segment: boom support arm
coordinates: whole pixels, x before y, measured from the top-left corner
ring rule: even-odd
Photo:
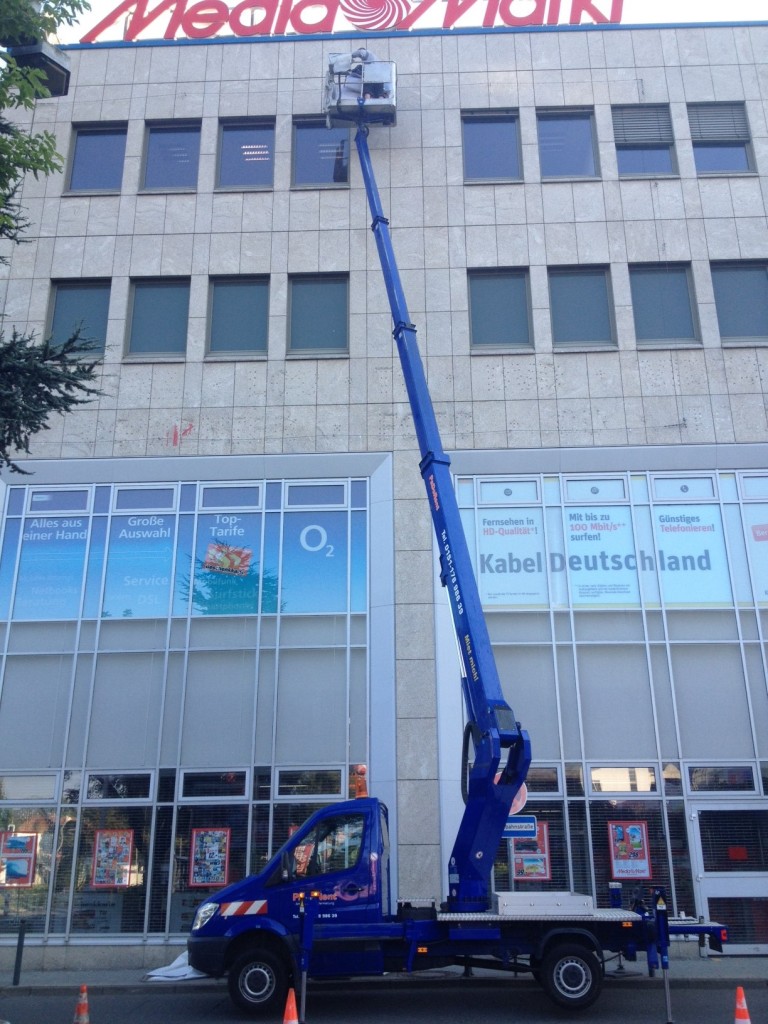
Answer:
[[[530,740],[503,696],[449,468],[450,461],[443,449],[413,325],[410,318],[391,241],[388,222],[383,213],[368,146],[368,127],[359,123],[355,138],[372,219],[372,224],[394,323],[394,336],[407,389],[421,455],[420,470],[426,489],[439,551],[442,584],[447,588],[462,664],[462,684],[468,722],[475,748],[473,765],[468,781],[466,806],[449,863],[449,908],[460,913],[487,909],[489,902],[490,875],[512,801],[524,782],[531,759]]]

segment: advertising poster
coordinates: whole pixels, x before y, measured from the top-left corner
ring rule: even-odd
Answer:
[[[768,506],[764,504],[744,504],[743,511],[746,544],[753,583],[754,599],[757,605],[761,607],[768,607]]]
[[[300,511],[284,515],[280,598],[281,610],[288,614],[320,612],[346,612],[348,587],[348,513],[344,511]]]
[[[626,506],[581,507],[565,508],[565,556],[569,573],[571,602],[573,607],[638,607],[640,600],[635,546],[630,508]],[[558,569],[560,559],[553,554],[553,568]]]
[[[88,517],[27,517],[24,522],[21,553],[13,616],[16,620],[38,620],[75,619],[79,616],[82,582],[88,533]]]
[[[647,826],[645,821],[608,822],[610,860],[613,880],[652,879]]]
[[[126,886],[130,885],[130,878],[134,833],[133,829],[111,829],[107,830],[96,830],[94,840],[92,887],[99,888]]]
[[[664,600],[667,606],[688,607],[720,606],[731,603],[731,591],[721,515],[719,506],[699,505],[654,506],[652,513],[656,549],[655,558]]]
[[[542,509],[537,508],[489,508],[477,510],[476,517],[478,583],[482,603],[488,607],[547,608],[549,603],[545,551]]]
[[[258,610],[260,578],[259,551],[261,536],[261,514],[230,512],[201,515],[199,519],[194,564],[194,585],[192,591],[192,610],[194,615],[238,615],[257,614]]]
[[[536,881],[551,881],[551,867],[549,847],[548,822],[537,822],[535,837],[517,837],[512,839],[513,873],[515,882]]]
[[[166,514],[140,514],[114,517],[110,526],[109,549],[102,615],[109,618],[148,617],[162,617],[168,614],[171,583],[176,516]]]
[[[228,880],[229,856],[231,828],[208,829],[197,828],[192,830],[189,882],[190,887],[226,886]]]
[[[37,840],[37,834],[24,834],[11,831],[0,831],[0,886],[26,887],[32,885],[34,881]]]

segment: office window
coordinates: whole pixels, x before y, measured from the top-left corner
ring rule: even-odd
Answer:
[[[271,187],[273,183],[274,163],[274,140],[275,134],[274,123],[262,122],[225,122],[221,124],[220,135],[218,177],[217,186],[224,188],[244,188]]]
[[[528,276],[526,270],[504,270],[482,271],[468,271],[468,283],[471,344],[473,348],[492,346],[529,346],[531,339]]]
[[[303,275],[289,278],[289,352],[348,352],[348,277],[344,275],[329,275]]]
[[[200,133],[199,125],[163,124],[165,125],[150,125],[148,129],[144,185],[145,189],[172,189],[195,188],[197,183]]]
[[[189,303],[189,279],[139,279],[132,282],[132,304],[130,322],[129,355],[177,355],[184,354],[186,350],[187,327]]]
[[[521,179],[521,168],[519,134],[519,123],[517,115],[509,112],[492,113],[466,113],[462,115],[462,125],[464,180],[470,182],[475,181]]]
[[[674,138],[668,105],[645,105],[617,106],[612,108],[613,125],[619,175],[654,175],[673,174],[676,170],[674,158]]]
[[[542,178],[556,178],[593,177],[597,175],[597,164],[592,115],[591,111],[546,111],[537,113],[540,165]]]
[[[611,312],[609,274],[605,267],[568,267],[549,269],[549,284],[553,341],[554,345],[597,344],[612,344],[615,339],[613,319]]]
[[[93,343],[95,352],[104,352],[110,294],[110,280],[79,280],[77,281],[62,281],[53,283],[52,308],[49,337],[55,348],[67,341],[78,328],[81,339]]]
[[[713,103],[709,104],[692,104],[687,107],[696,168],[699,174],[749,171],[753,169],[750,142],[750,133],[744,103]]]
[[[324,186],[338,184],[347,184],[349,180],[349,155],[350,143],[349,130],[345,127],[328,129],[324,121],[313,119],[296,121],[294,125],[293,173],[292,184],[302,186]]]
[[[125,126],[101,126],[87,127],[83,126],[75,129],[72,157],[68,187],[69,191],[120,191],[122,180],[127,130]]]
[[[239,277],[215,279],[211,280],[211,298],[209,348],[210,353],[266,353],[267,349],[269,287],[267,278]]]
[[[659,342],[693,342],[697,340],[697,330],[694,322],[690,274],[688,266],[640,266],[630,267],[630,280],[637,344]]]
[[[724,263],[711,265],[714,294],[721,339],[726,340],[768,341],[768,263]]]

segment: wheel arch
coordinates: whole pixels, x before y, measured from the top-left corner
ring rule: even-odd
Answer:
[[[571,944],[580,945],[592,952],[596,955],[604,970],[604,955],[602,946],[593,932],[586,928],[561,927],[547,931],[540,939],[533,955],[538,959],[543,959],[555,946],[563,944]]]
[[[288,937],[280,935],[270,929],[256,928],[251,928],[234,937],[228,946],[224,965],[227,972],[240,955],[251,949],[261,949],[268,950],[279,956],[285,963],[290,975],[294,975],[295,967],[295,955]]]

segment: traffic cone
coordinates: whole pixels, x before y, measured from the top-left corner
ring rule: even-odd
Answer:
[[[735,1024],[751,1024],[749,1013],[747,1006],[743,987],[739,986],[736,991]]]
[[[284,1013],[283,1024],[298,1024],[298,1019],[295,992],[292,986],[288,991]]]
[[[80,986],[78,1001],[75,1010],[73,1024],[90,1024],[87,987],[85,984]]]

